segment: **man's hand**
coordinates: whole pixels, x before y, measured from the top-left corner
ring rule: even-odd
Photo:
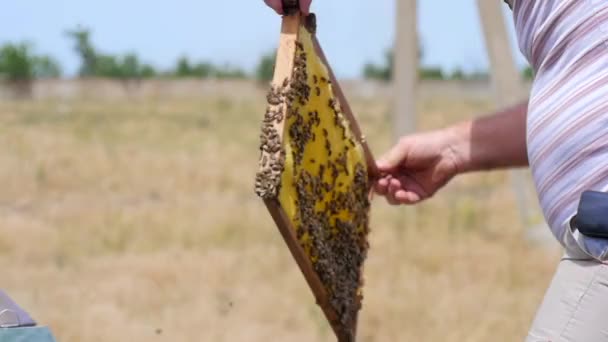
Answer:
[[[430,197],[443,186],[459,172],[459,157],[451,144],[452,138],[451,132],[446,130],[419,134],[403,137],[378,163],[379,171],[386,175],[375,183],[375,189],[377,193],[386,197],[388,202],[394,205],[403,204],[414,204]]]
[[[267,5],[272,8],[279,14],[284,14],[284,13],[281,0],[264,0]],[[309,13],[312,0],[299,0],[300,7],[300,11],[305,15],[308,15]]]
[[[390,204],[414,204],[430,197],[456,175],[465,172],[489,170],[511,167],[522,167],[528,165],[526,146],[526,121],[527,101],[493,114],[462,123],[443,130],[403,137],[396,146],[378,162],[378,169],[385,176],[378,180],[374,186],[376,193],[386,196]]]

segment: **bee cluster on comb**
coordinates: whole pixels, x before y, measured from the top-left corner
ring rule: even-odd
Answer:
[[[313,40],[313,32],[300,25],[297,37],[293,43],[293,61],[290,69],[283,81],[272,87],[267,96],[268,105],[262,125],[259,171],[256,176],[255,189],[257,195],[278,208],[287,222],[276,222],[291,230],[291,235],[297,244],[302,257],[306,259],[322,285],[328,306],[335,314],[334,330],[337,324],[346,331],[356,326],[358,312],[361,307],[362,269],[368,250],[369,217],[370,205],[369,197],[370,185],[365,147],[355,133],[352,124],[352,116],[345,115],[325,63],[318,55]]]

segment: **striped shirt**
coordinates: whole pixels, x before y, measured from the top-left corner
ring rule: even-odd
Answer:
[[[586,190],[606,191],[608,187],[608,0],[512,0],[514,21],[520,49],[535,71],[535,79],[532,87],[527,117],[527,141],[529,161],[543,213],[555,236],[563,242],[568,229],[566,224],[575,213],[581,193]],[[583,238],[582,247],[594,257],[603,256],[608,250],[608,240]]]

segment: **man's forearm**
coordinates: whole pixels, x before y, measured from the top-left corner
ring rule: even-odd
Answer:
[[[448,132],[451,136],[452,141],[450,145],[458,159],[459,172],[464,172],[488,170],[511,167],[522,167],[528,165],[526,142],[526,124],[527,102],[526,102],[488,116],[483,117],[449,128]]]

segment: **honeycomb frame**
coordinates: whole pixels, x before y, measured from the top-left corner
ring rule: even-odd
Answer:
[[[256,192],[264,201],[267,208],[314,295],[317,303],[323,311],[339,341],[351,342],[356,340],[357,320],[362,298],[361,294],[363,266],[368,247],[367,241],[371,195],[370,184],[378,173],[374,159],[357,122],[316,37],[316,18],[314,14],[305,17],[298,14],[283,17],[274,75],[267,98],[268,106],[263,122],[260,146],[260,169],[256,177]],[[356,193],[356,197],[344,197],[341,201],[356,205],[359,220],[363,228],[357,230],[357,240],[349,240],[339,245],[327,235],[316,239],[334,242],[332,246],[348,250],[357,249],[357,253],[345,254],[349,259],[357,258],[353,265],[358,265],[356,294],[346,299],[344,294],[338,295],[340,291],[354,294],[352,285],[345,290],[345,286],[328,288],[327,277],[322,272],[336,272],[330,267],[320,267],[319,263],[311,253],[311,247],[302,242],[305,237],[281,202],[281,184],[286,181],[286,165],[303,163],[297,147],[287,152],[286,144],[304,145],[315,140],[315,135],[303,127],[319,122],[318,112],[309,112],[308,120],[289,124],[288,119],[301,119],[301,114],[293,112],[297,100],[315,93],[319,96],[322,89],[304,84],[309,78],[306,74],[307,67],[303,44],[300,39],[303,34],[307,43],[312,43],[312,50],[325,69],[329,78],[320,80],[314,75],[314,84],[321,83],[329,84],[330,93],[328,106],[335,115],[335,121],[342,120],[336,127],[348,127],[349,137],[342,128],[342,139],[349,142],[342,152],[332,158],[343,162],[333,162],[341,167],[333,166],[334,182],[331,186],[336,187],[337,173],[343,173],[350,177],[355,189],[347,190],[343,193]],[[322,191],[309,175],[305,184],[296,184],[294,174],[293,187],[298,189],[298,199],[295,203],[301,207],[303,201],[299,194],[307,189]],[[361,159],[354,167],[347,167],[347,152],[350,146],[357,152]],[[322,129],[326,142],[325,154],[332,155],[327,129]],[[335,218],[332,225],[347,226],[348,222]],[[358,225],[349,228],[354,232]],[[326,193],[331,191],[326,183]],[[316,163],[313,158],[307,163]],[[305,146],[301,146],[300,151],[304,150]],[[327,166],[332,166],[331,160]]]

